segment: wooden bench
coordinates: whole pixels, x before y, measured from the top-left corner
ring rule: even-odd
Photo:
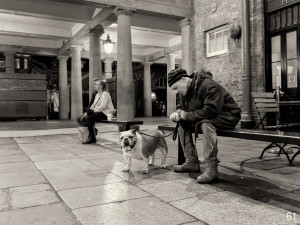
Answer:
[[[119,125],[124,127],[124,129],[121,130],[124,130],[125,129],[125,131],[130,130],[132,125],[142,125],[143,123],[143,121],[129,120],[131,121],[119,121],[114,119],[112,120],[103,120],[95,122],[97,123],[103,123],[114,124]]]
[[[297,145],[300,146],[300,132],[293,132],[273,131],[259,130],[237,129],[231,129],[229,130],[218,130],[216,135],[221,136],[235,138],[251,140],[280,143]],[[180,143],[179,136],[178,139],[178,165],[184,164],[185,160],[182,147]],[[290,158],[284,149],[284,148],[279,145],[280,150],[278,154],[284,153],[288,159],[289,165],[292,165],[294,159],[300,152],[299,147],[297,152]],[[175,126],[158,126],[158,129],[166,131],[171,131],[172,133],[175,129]],[[265,148],[262,152],[259,158],[262,159],[263,155],[268,148]]]

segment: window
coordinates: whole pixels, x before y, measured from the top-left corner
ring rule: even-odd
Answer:
[[[223,26],[216,29],[208,31],[206,34],[207,48],[207,57],[209,57],[226,53],[228,52],[228,41],[227,39],[228,35],[228,31],[226,27]]]

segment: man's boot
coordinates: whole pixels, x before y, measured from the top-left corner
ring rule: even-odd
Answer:
[[[203,184],[207,184],[212,183],[212,182],[217,180],[218,178],[218,167],[217,169],[218,164],[214,162],[209,162],[211,163],[207,163],[205,166],[206,169],[205,169],[204,173],[197,177],[197,182]]]
[[[175,172],[200,172],[200,167],[198,162],[185,162],[184,164],[180,165],[174,165],[173,170]]]
[[[93,126],[89,126],[88,128],[89,132],[89,137],[87,141],[81,143],[84,144],[89,144],[96,143],[95,132],[94,133],[94,128]]]

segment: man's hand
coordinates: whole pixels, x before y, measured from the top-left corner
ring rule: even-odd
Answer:
[[[184,111],[180,109],[178,111],[177,109],[178,116],[179,114],[179,119],[186,120],[186,118],[187,112]]]
[[[172,122],[178,122],[180,120],[179,116],[177,112],[173,112],[170,116],[171,117],[169,117]]]

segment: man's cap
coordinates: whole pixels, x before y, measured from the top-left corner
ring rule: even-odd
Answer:
[[[170,71],[168,74],[168,85],[170,86],[174,84],[174,83],[178,81],[183,77],[188,77],[186,70],[182,69],[178,68],[180,69],[175,69]]]

